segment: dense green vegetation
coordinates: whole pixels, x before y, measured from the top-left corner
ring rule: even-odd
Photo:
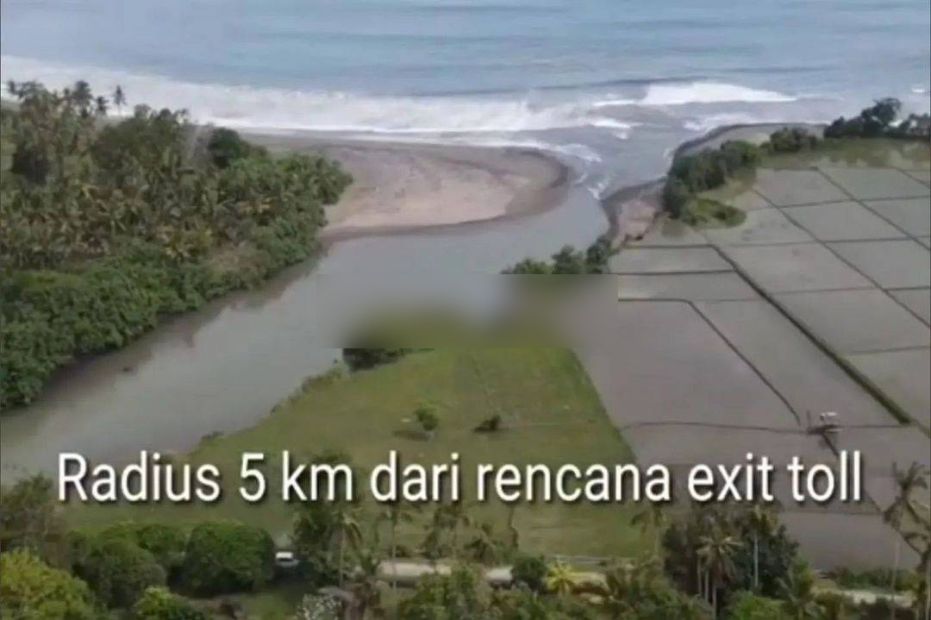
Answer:
[[[2,108],[2,167],[0,179],[0,298],[4,299],[0,345],[0,410],[32,400],[55,370],[78,356],[120,347],[158,323],[164,315],[192,309],[230,290],[253,285],[284,267],[313,255],[318,250],[317,233],[326,221],[322,205],[334,203],[351,179],[336,165],[321,158],[301,154],[273,158],[228,130],[211,131],[190,126],[183,112],[136,107],[132,117],[117,121],[105,119],[107,101],[93,95],[85,82],[60,92],[52,92],[35,83],[9,85],[18,105]]]
[[[824,134],[825,138],[847,138],[851,137],[870,138],[883,137],[926,140],[931,139],[931,118],[928,114],[920,115],[911,114],[900,122],[896,122],[901,110],[901,102],[893,98],[885,98],[875,102],[873,106],[864,109],[858,116],[848,119],[841,117],[832,122],[825,130]]]
[[[131,613],[133,620],[208,620],[207,614],[185,599],[172,593],[164,588],[153,587],[147,589],[132,608]]]
[[[913,572],[905,570],[877,569],[862,571],[855,571],[839,567],[828,574],[829,578],[840,587],[854,589],[885,591],[890,589],[905,592],[916,589],[915,578],[920,576]]]
[[[108,608],[122,608],[131,606],[148,587],[165,585],[166,574],[153,555],[127,539],[120,537],[103,536],[83,541],[87,547],[79,551],[73,559],[74,573],[88,583],[96,596]]]
[[[696,506],[685,518],[671,524],[665,531],[662,540],[666,572],[682,590],[700,595],[721,607],[727,606],[729,594],[738,591],[748,591],[771,597],[778,597],[785,581],[798,559],[798,545],[790,539],[784,526],[779,523],[776,513],[757,504],[743,510],[730,510],[717,505]]]
[[[1,555],[0,612],[5,617],[42,619],[204,620],[215,617],[282,619],[396,618],[400,620],[707,620],[795,620],[921,618],[929,603],[921,571],[927,568],[928,547],[915,547],[924,558],[917,571],[901,573],[913,597],[910,609],[882,599],[869,603],[855,603],[836,590],[820,588],[772,507],[699,505],[673,516],[672,507],[647,506],[631,520],[660,535],[662,546],[629,559],[607,559],[594,571],[582,571],[557,560],[521,552],[518,536],[475,525],[476,507],[458,503],[437,503],[424,534],[423,553],[437,541],[442,541],[444,563],[449,572],[421,577],[411,589],[400,590],[380,564],[401,556],[395,530],[419,511],[413,504],[384,504],[378,521],[366,524],[358,504],[338,501],[308,503],[295,507],[290,543],[301,563],[294,569],[272,574],[273,543],[262,529],[226,521],[205,522],[190,530],[161,524],[156,531],[127,522],[90,534],[68,533],[60,523],[27,542],[20,532],[2,531],[9,545]],[[49,487],[29,478],[3,493],[30,500],[16,503],[9,522],[25,522],[29,513],[45,513],[55,502]],[[303,592],[303,597],[255,617],[240,602],[249,598],[195,598],[201,594],[276,591],[270,588],[274,579],[279,592]],[[182,541],[180,562],[184,569],[163,586],[154,555],[132,541]],[[493,590],[481,575],[485,567],[509,563],[513,566],[510,587]],[[891,511],[925,510],[916,501],[914,484],[905,484]],[[63,545],[64,556],[49,551]],[[926,478],[925,469],[911,468]]]
[[[238,591],[259,589],[271,581],[274,573],[273,560],[274,544],[269,534],[262,529],[233,522],[201,523],[191,531],[185,550],[179,580],[186,591],[200,595],[211,595]]]
[[[753,171],[766,155],[796,153],[818,149],[824,143],[808,130],[798,127],[788,127],[773,132],[767,141],[758,146],[744,141],[727,141],[715,149],[706,149],[697,153],[679,156],[672,163],[662,191],[662,204],[672,218],[682,218],[687,223],[699,226],[730,226],[739,224],[742,219],[739,215],[727,212],[699,198],[699,194],[722,187],[731,179],[746,171]],[[883,137],[925,141],[931,138],[931,117],[912,115],[896,123],[902,104],[896,99],[881,99],[852,119],[839,118],[824,130],[824,139],[829,142],[842,138],[878,138]]]
[[[56,620],[62,618],[73,620],[94,620],[99,617],[99,609],[86,583],[65,571],[50,567],[30,551],[23,549],[17,549],[0,554],[0,612],[4,617],[43,620]]]
[[[683,222],[696,228],[717,228],[737,226],[746,219],[746,214],[741,210],[717,200],[703,197],[698,197],[686,208],[680,216]]]
[[[669,171],[662,195],[663,204],[672,217],[681,217],[687,212],[696,195],[702,192],[723,186],[729,178],[741,171],[754,168],[759,162],[761,157],[761,150],[754,145],[741,141],[727,141],[717,149],[708,149],[692,155],[687,155],[676,158]]]
[[[536,275],[565,275],[598,274],[607,272],[609,258],[617,252],[616,248],[612,247],[611,239],[606,236],[601,236],[582,253],[569,244],[565,246],[551,256],[551,261],[547,262],[529,258],[523,260],[503,272],[507,274]]]

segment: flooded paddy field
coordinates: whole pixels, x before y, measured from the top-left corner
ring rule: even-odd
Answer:
[[[696,230],[662,217],[642,239],[631,244],[612,260],[611,270],[618,275],[618,311],[611,325],[601,326],[606,337],[580,354],[611,415],[642,462],[677,462],[684,470],[692,463],[742,462],[748,452],[768,455],[778,464],[799,455],[803,460],[833,461],[842,449],[863,451],[866,503],[817,506],[785,503],[782,518],[816,567],[872,567],[892,564],[897,536],[879,514],[896,497],[892,466],[930,462],[929,343],[929,256],[925,239],[931,204],[928,181],[928,146],[862,141],[847,149],[771,158],[756,173],[708,195],[747,212],[744,223],[731,229]],[[839,412],[841,432],[827,439],[807,432],[812,419],[825,410]]]

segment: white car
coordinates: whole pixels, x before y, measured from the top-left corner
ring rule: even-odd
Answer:
[[[275,552],[275,564],[277,568],[290,569],[297,567],[300,562],[293,551],[284,550]]]

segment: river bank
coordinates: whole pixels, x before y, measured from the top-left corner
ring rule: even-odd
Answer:
[[[177,452],[193,448],[203,436],[251,427],[309,376],[327,370],[338,357],[338,346],[320,316],[337,314],[366,270],[391,270],[388,282],[408,283],[411,270],[431,270],[455,294],[462,284],[457,271],[474,269],[490,274],[542,247],[547,254],[567,239],[579,245],[590,242],[604,227],[604,220],[569,183],[570,169],[549,156],[525,150],[343,142],[273,136],[276,149],[338,152],[363,189],[345,201],[326,207],[329,216],[359,224],[325,229],[320,237],[327,249],[321,258],[294,265],[252,290],[228,294],[196,311],[168,318],[159,327],[119,350],[85,358],[56,374],[42,395],[29,406],[0,417],[2,432],[2,476],[5,481],[34,471],[54,472],[58,452],[78,451],[97,461],[124,462],[143,448]],[[426,208],[431,200],[441,205],[439,218]],[[385,214],[399,214],[405,223],[387,222]]]
[[[440,207],[444,217],[477,218],[457,224],[442,224],[421,209],[412,210],[418,226],[370,225],[355,230],[326,227],[321,235],[327,249],[321,259],[294,265],[254,290],[229,294],[194,312],[177,316],[123,349],[84,360],[57,375],[41,398],[29,407],[0,418],[2,479],[37,470],[53,472],[59,451],[79,451],[90,459],[122,463],[144,449],[180,452],[194,448],[203,436],[236,431],[254,425],[309,376],[326,371],[340,355],[329,318],[343,313],[374,280],[395,291],[416,282],[434,296],[458,307],[489,301],[496,273],[527,256],[545,257],[567,243],[583,248],[608,228],[615,234],[623,227],[638,237],[652,221],[658,206],[647,199],[658,181],[636,183],[599,203],[583,187],[570,182],[575,171],[548,155],[528,150],[352,141],[306,135],[249,137],[274,149],[320,150],[341,160],[360,186],[371,188],[326,207],[329,217],[366,216],[369,206],[382,218],[377,199],[388,202],[385,212],[403,213],[410,197],[456,203],[454,208]],[[472,192],[496,196],[495,210],[471,210],[472,202],[453,191],[471,183],[481,186]],[[385,179],[390,190],[377,186],[377,179]]]

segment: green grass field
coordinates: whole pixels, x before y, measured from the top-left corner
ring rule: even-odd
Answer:
[[[554,467],[564,464],[623,463],[632,461],[631,451],[607,418],[595,390],[571,351],[554,348],[524,348],[520,349],[446,349],[411,354],[397,363],[372,370],[311,381],[302,393],[286,401],[256,427],[235,434],[209,439],[184,459],[194,463],[215,463],[224,473],[224,499],[215,505],[92,505],[69,508],[68,518],[75,527],[95,528],[128,519],[191,523],[206,519],[231,518],[262,526],[278,537],[289,532],[294,508],[276,500],[279,476],[271,468],[265,468],[271,491],[268,501],[248,505],[236,494],[242,452],[265,452],[274,462],[284,448],[304,460],[328,450],[344,453],[365,472],[386,459],[390,449],[398,450],[404,462],[445,463],[453,451],[461,454],[464,498],[473,497],[471,481],[475,463],[547,464]],[[649,547],[652,542],[628,523],[636,506],[567,504],[520,504],[514,515],[522,549],[550,554],[605,556],[631,556]],[[411,413],[422,404],[434,407],[440,418],[439,428],[431,441],[418,435]],[[508,509],[499,502],[470,506],[473,519],[490,522],[503,533]],[[419,546],[430,509],[428,504],[417,521],[400,532],[399,542],[414,550]],[[475,433],[474,427],[494,413],[503,417],[504,429],[492,434]],[[364,512],[374,514],[374,502],[366,502]]]
[[[884,138],[849,138],[845,139],[825,140],[819,143],[817,148],[796,153],[768,155],[760,166],[772,168],[800,168],[813,166],[834,167],[856,167],[860,166],[904,168],[909,169],[928,169],[931,164],[931,151],[928,147],[927,142]]]
[[[741,225],[746,218],[745,212],[734,207],[706,197],[699,197],[689,202],[681,217],[682,221],[691,226],[698,229],[719,228],[726,228]]]

